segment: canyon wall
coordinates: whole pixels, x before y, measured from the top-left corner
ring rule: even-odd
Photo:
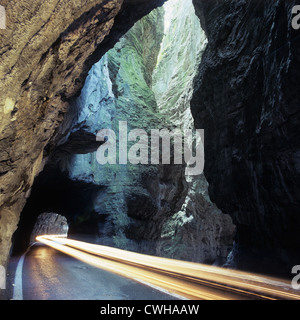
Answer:
[[[193,115],[197,126],[205,129],[206,136],[205,145],[206,157],[205,174],[209,183],[209,193],[212,199],[222,211],[231,215],[237,227],[236,243],[229,262],[231,266],[259,271],[290,274],[292,266],[299,263],[299,236],[300,220],[299,215],[300,193],[299,185],[300,179],[300,139],[299,86],[300,76],[298,71],[300,66],[298,31],[291,29],[292,9],[297,1],[218,1],[193,0],[197,13],[208,38],[208,44],[202,59],[195,84],[195,91],[191,104]]]

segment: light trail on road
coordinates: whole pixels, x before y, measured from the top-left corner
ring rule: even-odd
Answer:
[[[195,263],[146,255],[114,248],[69,239],[64,236],[52,235],[42,235],[35,239],[40,242],[86,263],[94,266],[161,289],[191,300],[234,300],[261,299],[276,300],[280,299],[291,300],[300,300],[300,294],[295,290],[293,290],[290,283],[284,280],[217,267]]]

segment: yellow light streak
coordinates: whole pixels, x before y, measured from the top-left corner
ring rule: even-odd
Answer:
[[[300,294],[291,288],[291,284],[287,281],[254,274],[196,263],[158,257],[141,254],[105,246],[97,245],[75,240],[69,239],[64,236],[50,235],[38,236],[36,240],[73,257],[93,266],[133,279],[151,284],[170,292],[192,300],[226,300],[249,299],[277,299],[300,300]]]

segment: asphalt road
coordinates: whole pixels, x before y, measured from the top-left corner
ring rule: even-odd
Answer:
[[[30,247],[26,254],[19,259],[15,274],[13,300],[149,300],[172,300],[176,299],[207,300],[290,300],[300,300],[299,291],[292,288],[290,281],[233,270],[189,262],[146,255],[104,246],[74,240],[60,236],[45,235],[37,237],[38,244]]]
[[[107,271],[96,268],[71,257],[42,244],[37,244],[31,247],[24,260],[22,276],[23,294],[23,300],[174,300],[176,298],[150,287]],[[14,286],[18,286],[17,282]]]

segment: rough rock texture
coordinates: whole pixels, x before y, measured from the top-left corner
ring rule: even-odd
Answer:
[[[192,101],[192,110],[197,126],[205,129],[206,137],[205,149],[206,153],[205,174],[209,183],[209,191],[211,198],[223,212],[230,214],[237,227],[236,244],[231,256],[231,266],[260,271],[290,273],[292,266],[299,263],[299,241],[300,219],[299,213],[300,197],[300,143],[299,82],[300,54],[299,33],[291,28],[291,8],[298,1],[259,1],[255,0],[243,1],[217,1],[193,0],[198,15],[208,38],[208,45],[203,57],[195,85],[195,91]]]
[[[30,241],[31,243],[35,242],[36,235],[37,236],[42,235],[64,235],[66,236],[68,232],[68,223],[66,217],[63,216],[56,213],[43,213],[38,216],[34,227],[32,232]]]
[[[87,74],[93,64],[106,49],[114,43],[140,18],[164,1],[124,0],[62,1],[58,0],[44,1],[35,0],[31,1],[4,0],[0,3],[6,8],[7,18],[7,28],[0,31],[0,77],[1,81],[0,92],[0,125],[1,129],[0,142],[0,184],[1,188],[0,199],[0,264],[6,263],[11,241],[11,237],[17,226],[19,215],[29,195],[34,178],[42,168],[47,155],[68,131],[71,119],[64,116],[68,110],[69,100],[80,92]],[[103,50],[100,46],[104,40]],[[64,125],[60,126],[64,119]]]
[[[164,36],[162,40],[157,63],[152,76],[152,89],[154,93],[158,108],[158,112],[164,116],[168,121],[174,128],[189,129],[194,127],[190,107],[190,102],[193,92],[193,83],[202,55],[207,43],[206,36],[201,27],[199,20],[195,14],[195,11],[191,0],[183,1],[173,0],[168,2],[164,5],[165,15]]]
[[[157,247],[157,254],[177,259],[188,260],[196,262],[219,265],[223,265],[226,261],[229,253],[232,248],[235,231],[235,227],[232,223],[230,216],[223,214],[211,201],[208,195],[208,186],[205,178],[203,175],[197,178],[187,179],[187,189],[188,191],[183,204],[180,210],[174,213],[166,219],[163,220],[163,225],[161,234],[161,238]]]

